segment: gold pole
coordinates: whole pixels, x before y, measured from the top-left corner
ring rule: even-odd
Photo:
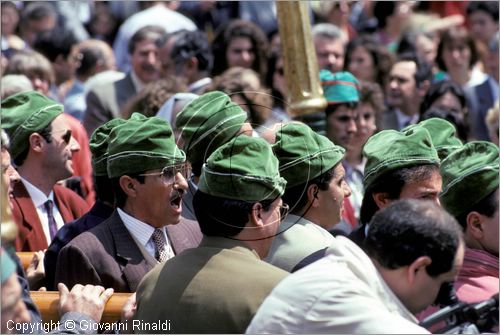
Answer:
[[[324,110],[327,105],[320,82],[317,60],[311,34],[311,25],[309,14],[307,1],[276,1],[279,30],[283,55],[285,76],[289,93],[288,100],[289,109],[288,112],[294,117],[302,116]]]

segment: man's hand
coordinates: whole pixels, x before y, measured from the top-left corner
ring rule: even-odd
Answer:
[[[100,321],[106,303],[113,294],[113,289],[111,288],[105,290],[103,286],[85,285],[85,286],[77,284],[69,291],[67,287],[63,283],[59,283],[58,288],[60,293],[59,306],[59,312],[61,317],[68,312],[78,312],[87,315],[97,322]]]
[[[38,290],[43,284],[45,278],[44,259],[45,251],[36,251],[26,271],[26,275],[30,289],[31,290]]]
[[[123,329],[128,329],[132,330],[131,321],[135,315],[137,306],[136,297],[136,293],[133,293],[126,301],[122,309],[120,322],[123,324],[128,324],[127,327],[123,327]],[[122,331],[121,331],[121,333],[127,333]]]

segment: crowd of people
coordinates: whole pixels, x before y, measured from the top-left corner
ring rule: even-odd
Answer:
[[[61,323],[51,332],[91,332],[98,328],[80,325],[100,323],[105,304],[114,292],[131,293],[114,330],[121,332],[228,333],[429,333],[419,322],[456,299],[474,304],[498,295],[499,283],[499,6],[497,1],[309,1],[312,45],[327,108],[294,119],[289,108],[291,80],[285,70],[289,50],[283,50],[274,1],[87,1],[1,1],[1,141],[2,185],[9,197],[2,214],[1,282],[2,332],[47,332],[29,291],[58,289]],[[31,263],[24,270],[15,252],[33,252]],[[65,328],[67,319],[77,324],[76,330]],[[161,321],[169,329],[149,327]]]

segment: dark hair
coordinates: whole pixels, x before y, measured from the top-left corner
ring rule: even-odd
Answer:
[[[402,190],[404,186],[410,183],[418,182],[427,179],[434,173],[439,173],[439,166],[436,164],[423,164],[400,168],[395,170],[389,171],[375,179],[366,189],[363,198],[360,210],[360,222],[364,224],[368,223],[379,209],[373,198],[374,193],[387,193],[389,199],[399,199]]]
[[[470,35],[466,29],[462,27],[455,27],[442,32],[439,45],[437,50],[436,63],[441,70],[446,71],[447,69],[443,59],[443,55],[445,46],[449,44],[461,43],[465,43],[469,49],[471,53],[471,57],[470,61],[469,68],[470,69],[476,64],[479,59],[479,53],[476,47],[474,40]]]
[[[226,54],[227,49],[232,40],[236,38],[243,37],[250,39],[254,50],[255,58],[252,68],[255,71],[260,75],[261,80],[264,80],[267,72],[267,62],[268,42],[265,33],[256,25],[250,21],[237,19],[231,21],[228,25],[220,27],[217,32],[212,45],[213,49],[214,63],[212,73],[213,76],[218,75],[228,69]]]
[[[238,235],[244,228],[249,219],[248,215],[252,212],[255,202],[250,202],[217,197],[198,190],[194,195],[193,200],[193,208],[201,230],[204,235],[209,236],[217,236],[232,237]],[[262,204],[264,210],[269,211],[271,203],[275,200],[264,200],[258,202]]]
[[[453,268],[457,251],[463,241],[463,234],[455,219],[438,205],[430,201],[411,199],[404,199],[396,202],[378,212],[370,222],[370,228],[364,243],[366,253],[383,267],[387,269],[397,269],[411,264],[420,257],[427,256],[433,261],[426,268],[426,272],[432,277],[448,272]]]
[[[317,185],[318,189],[323,191],[328,190],[330,182],[334,177],[334,171],[339,163],[334,166],[325,172],[318,176],[304,183],[286,189],[284,194],[282,197],[283,202],[289,204],[291,213],[299,213],[305,209],[308,200],[307,193],[308,188],[312,185]]]
[[[382,129],[382,119],[383,113],[385,109],[384,100],[384,95],[382,89],[380,85],[376,83],[361,81],[360,84],[360,99],[358,104],[367,104],[374,108],[375,114],[375,123],[378,129]]]
[[[394,14],[396,7],[397,3],[393,1],[376,1],[373,8],[373,15],[377,20],[379,30],[380,29],[382,29],[386,27],[388,17]]]
[[[51,30],[40,32],[37,36],[33,44],[33,49],[39,52],[45,56],[52,63],[56,61],[57,57],[61,55],[65,59],[67,59],[71,51],[72,46],[78,43],[77,39],[72,32],[67,29],[61,27],[57,27]]]
[[[115,198],[111,181],[107,176],[95,176],[94,174],[93,178],[94,182],[94,187],[96,194],[96,198],[101,201],[106,202],[113,204]]]
[[[499,205],[498,200],[496,196],[496,190],[495,190],[474,205],[464,213],[456,217],[458,222],[464,231],[466,231],[467,225],[467,216],[470,212],[475,211],[487,217],[491,218],[495,213],[498,209]]]
[[[171,54],[170,54],[172,61],[176,64],[182,63],[195,56],[198,61],[198,70],[210,72],[213,65],[213,57],[211,47],[205,33],[200,31],[193,31],[183,30],[175,33],[175,40],[171,50]]]
[[[472,13],[479,11],[483,12],[491,17],[493,21],[494,21],[498,23],[499,19],[499,5],[497,1],[469,1],[467,5],[466,12],[466,13],[469,17]]]
[[[406,52],[408,53],[403,53],[398,56],[396,63],[401,62],[408,61],[416,63],[416,71],[414,77],[417,87],[421,87],[422,83],[426,81],[431,81],[432,77],[432,67],[430,64],[413,52]]]
[[[162,41],[163,41],[166,34],[165,30],[161,26],[149,25],[140,29],[135,33],[131,37],[128,44],[128,52],[131,56],[134,53],[136,45],[141,42],[146,41],[152,41],[160,47]]]
[[[465,117],[460,119],[454,112],[437,107],[432,107],[423,113],[420,117],[420,121],[426,120],[432,118],[440,118],[445,120],[449,122],[455,126],[456,132],[456,136],[460,138],[463,142],[467,142],[469,133],[469,126],[466,121]]]
[[[48,143],[52,143],[52,138],[51,134],[52,128],[50,123],[49,125],[42,129],[42,130],[35,132],[37,133]],[[24,162],[27,157],[29,152],[30,147],[28,144],[28,146],[24,151],[17,155],[17,157],[12,157],[15,165],[17,166],[21,166]]]
[[[47,17],[52,17],[57,18],[57,13],[54,7],[51,3],[43,2],[30,2],[21,12],[21,21],[23,26],[28,21],[38,21],[43,19]]]
[[[346,102],[334,104],[329,104],[325,110],[325,114],[326,118],[327,118],[336,111],[339,107],[344,106],[345,106],[350,109],[354,109],[358,106],[358,102],[352,101],[348,102]]]
[[[126,194],[121,187],[119,182],[120,178],[121,177],[116,177],[114,178],[110,178],[111,189],[113,190],[115,205],[116,208],[122,208],[125,204],[127,199],[127,195]],[[139,183],[143,184],[145,181],[145,176],[139,176],[140,172],[136,174],[125,174],[131,178],[136,179]]]
[[[447,93],[453,94],[459,101],[462,107],[465,108],[467,104],[465,94],[462,88],[456,83],[450,80],[443,80],[434,83],[430,85],[429,89],[423,99],[420,109],[420,113],[422,114],[429,109],[434,102]]]
[[[368,35],[363,35],[353,39],[347,44],[345,56],[344,69],[348,72],[348,67],[351,61],[353,51],[359,47],[363,47],[370,55],[373,61],[374,68],[376,69],[376,82],[383,87],[385,84],[394,61],[394,55],[383,46],[376,42],[374,38]]]
[[[285,98],[279,90],[274,87],[274,74],[277,69],[277,65],[278,61],[282,58],[282,52],[278,50],[272,52],[268,59],[267,69],[268,71],[266,75],[265,82],[266,86],[270,88],[273,101],[273,107],[278,107],[285,108]]]

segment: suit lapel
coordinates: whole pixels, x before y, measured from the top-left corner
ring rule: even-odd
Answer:
[[[131,291],[134,292],[145,274],[152,268],[145,259],[133,238],[121,220],[117,212],[115,211],[112,217],[112,223],[110,224],[110,228],[115,244],[117,258],[121,258],[124,263],[122,270]]]
[[[115,88],[116,100],[119,110],[121,111],[123,107],[129,98],[133,96],[136,92],[135,86],[134,86],[130,72],[123,78],[123,79],[116,82],[115,84]]]

